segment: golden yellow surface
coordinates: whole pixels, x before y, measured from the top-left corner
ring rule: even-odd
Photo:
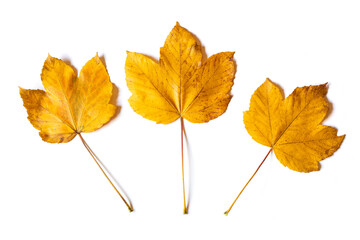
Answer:
[[[251,98],[249,111],[244,112],[244,122],[247,130],[254,140],[263,145],[271,147],[279,161],[285,166],[293,170],[301,172],[309,172],[319,170],[320,166],[319,161],[331,156],[340,146],[345,136],[337,136],[337,130],[332,127],[320,125],[328,112],[328,102],[326,98],[327,90],[326,84],[315,86],[310,86],[297,88],[284,100],[281,90],[273,83],[268,78],[254,93]]]
[[[129,102],[134,111],[146,118],[164,124],[171,123],[180,117],[184,118],[191,122],[198,123],[208,122],[224,113],[231,98],[230,92],[233,82],[235,71],[235,65],[233,59],[234,52],[224,52],[213,55],[202,64],[202,56],[200,44],[191,33],[177,23],[168,36],[163,47],[160,50],[160,58],[158,62],[144,55],[128,51],[125,67],[127,85],[132,94],[129,100]]]
[[[116,107],[109,103],[112,93],[112,85],[105,67],[97,55],[85,64],[77,78],[72,68],[61,60],[54,58],[49,55],[44,64],[41,76],[42,82],[46,91],[40,90],[28,90],[20,88],[20,94],[23,100],[24,105],[28,113],[28,118],[31,123],[36,129],[40,130],[40,135],[44,141],[52,143],[63,143],[71,141],[79,132],[90,132],[99,128],[105,123],[114,115]]]

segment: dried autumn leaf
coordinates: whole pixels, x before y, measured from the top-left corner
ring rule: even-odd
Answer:
[[[20,88],[20,94],[28,113],[28,118],[31,123],[36,129],[40,130],[40,135],[44,141],[51,143],[65,143],[70,141],[78,134],[82,132],[91,132],[98,129],[114,115],[116,107],[109,103],[112,93],[112,85],[105,67],[97,55],[85,64],[77,78],[74,71],[71,67],[61,60],[54,58],[49,55],[45,62],[41,75],[42,82],[46,91],[40,90],[28,90]]]
[[[244,121],[245,127],[254,140],[261,144],[271,148],[269,152],[248,182],[249,183],[271,151],[274,151],[277,158],[283,165],[293,170],[300,172],[308,172],[320,170],[320,161],[330,156],[340,147],[345,135],[337,136],[337,130],[332,127],[321,125],[328,112],[328,102],[326,98],[327,90],[326,84],[296,88],[285,100],[281,91],[277,85],[267,79],[254,93],[251,98],[249,111],[244,112]],[[237,200],[243,189],[235,200]],[[232,206],[229,209],[225,214],[229,212]]]
[[[201,47],[194,36],[188,31],[177,23],[168,36],[163,47],[160,50],[160,58],[158,62],[142,54],[132,52],[128,52],[125,67],[127,85],[132,94],[128,101],[135,112],[148,119],[158,123],[167,124],[173,122],[180,117],[182,129],[183,129],[183,118],[194,123],[204,123],[216,118],[225,112],[231,98],[230,91],[233,84],[235,69],[235,65],[233,59],[234,52],[224,52],[213,55],[202,64],[201,61],[203,57],[201,51]],[[186,207],[184,202],[184,211],[186,214]]]
[[[326,98],[327,88],[326,84],[316,86],[312,86],[297,88],[284,100],[280,89],[268,79],[255,92],[251,98],[250,109],[244,113],[244,121],[246,129],[253,139],[259,143],[272,148],[279,161],[285,166],[293,170],[301,172],[308,172],[315,171],[320,169],[320,161],[332,155],[340,146],[345,136],[337,136],[337,129],[320,124],[328,113],[328,102]]]
[[[41,75],[42,82],[46,91],[40,90],[27,90],[20,87],[20,94],[23,100],[24,106],[27,110],[29,120],[36,129],[41,130],[39,134],[44,141],[51,143],[65,143],[70,141],[78,134],[86,148],[94,159],[97,164],[123,200],[121,195],[104,172],[94,154],[81,136],[80,132],[91,132],[97,130],[104,124],[115,114],[116,106],[109,103],[112,93],[112,85],[105,67],[97,55],[86,63],[77,78],[73,69],[62,60],[54,58],[49,55],[44,64]]]
[[[130,105],[137,113],[150,120],[165,124],[170,123],[181,117],[186,119],[191,122],[198,123],[208,122],[224,113],[231,98],[230,91],[233,84],[235,69],[233,58],[233,52],[224,52],[213,55],[202,64],[201,63],[202,56],[201,47],[191,33],[177,23],[170,33],[166,40],[164,45],[160,50],[160,58],[158,63],[143,54],[128,52],[125,67],[127,85],[132,94],[129,100]]]

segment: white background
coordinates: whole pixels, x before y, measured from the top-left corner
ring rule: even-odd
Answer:
[[[359,133],[360,41],[360,4],[356,1],[191,1],[83,1],[0,1],[0,101],[1,105],[0,172],[0,239],[222,239],[359,239],[360,210]],[[177,21],[199,38],[208,56],[223,51],[235,51],[237,70],[232,92],[233,97],[225,114],[207,124],[194,124],[184,121],[189,143],[187,175],[190,179],[190,207],[188,215],[182,215],[182,195],[179,121],[166,125],[158,125],[134,113],[127,101],[130,95],[125,82],[124,64],[127,49],[159,58],[159,49]],[[48,54],[68,61],[78,70],[97,53],[104,58],[111,79],[119,93],[115,103],[121,107],[121,113],[103,128],[83,136],[131,199],[136,212],[130,213],[90,157],[78,137],[66,144],[51,144],[43,142],[29,122],[18,92],[18,86],[29,89],[43,89],[40,78],[43,63]],[[328,82],[329,87],[328,98],[334,109],[324,124],[337,127],[339,135],[347,134],[341,148],[331,157],[321,162],[321,171],[307,174],[296,172],[282,166],[272,153],[227,217],[223,214],[266,154],[269,149],[253,141],[244,128],[241,116],[248,108],[251,95],[267,77],[279,84],[287,96],[294,88]]]

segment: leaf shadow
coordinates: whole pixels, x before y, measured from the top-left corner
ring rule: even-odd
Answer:
[[[133,208],[132,202],[127,193],[117,180],[104,164],[84,140],[83,142],[85,147],[94,158],[94,159],[101,167],[104,172],[104,174],[112,180],[112,185],[113,183],[117,190],[121,190],[120,191],[128,201],[129,206],[130,206],[132,210]]]
[[[106,171],[111,179],[112,179],[117,188],[123,193],[125,198],[127,199],[129,204],[132,209],[133,209],[132,201],[131,200],[128,195],[128,194],[124,189],[119,183],[117,180],[108,169],[98,157],[94,154],[94,155],[97,159],[98,160],[100,165],[103,167],[104,171]]]
[[[73,70],[75,74],[75,76],[78,76],[78,70],[74,67],[76,66],[73,66],[70,59],[66,57],[62,58],[61,59],[61,60],[71,67]]]
[[[187,150],[188,172],[189,170],[188,179],[188,195],[187,200],[186,211],[189,212],[189,207],[190,209],[191,202],[193,179],[193,168],[192,153],[189,141],[185,128],[185,123],[184,126],[184,130],[183,128],[185,140]]]
[[[230,93],[230,100],[229,104],[233,101],[231,101],[233,97],[233,96],[231,92],[233,88],[233,86],[235,83],[235,81],[234,81],[236,77],[235,76],[236,76],[237,72],[237,63],[234,58],[233,56],[232,61],[233,59],[234,69],[234,73],[232,81],[233,81],[233,85],[232,86],[229,95]],[[238,76],[237,76],[238,79],[240,77]]]
[[[279,89],[282,96],[283,100],[285,100],[285,95],[284,90],[279,84],[274,82],[269,78],[266,78],[270,80],[272,84],[273,84]]]
[[[119,89],[112,81],[112,95],[110,99],[109,103],[115,106],[116,108],[114,115],[112,116],[108,122],[103,125],[105,125],[112,121],[114,119],[120,114],[121,110],[121,106],[117,104],[117,100],[119,95]],[[107,67],[106,62],[104,56],[105,55],[102,55],[98,57],[100,58],[100,59],[104,65],[107,72]],[[111,79],[109,80],[111,81]]]
[[[205,50],[205,48],[201,43],[200,39],[194,34],[189,31],[196,41],[197,45],[200,46],[201,53],[202,55],[201,64],[203,64],[208,58],[207,54]]]
[[[326,119],[332,114],[333,110],[333,105],[326,96],[325,98],[325,102],[326,101],[328,105],[328,109],[327,113],[324,117],[324,121]],[[327,82],[326,84],[326,93],[327,93],[329,88],[329,84]]]

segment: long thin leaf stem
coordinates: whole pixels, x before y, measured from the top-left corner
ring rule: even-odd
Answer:
[[[181,151],[182,167],[182,177],[183,193],[183,203],[184,205],[183,210],[183,214],[187,214],[188,212],[187,205],[186,207],[185,193],[185,189],[184,172],[184,162],[183,147],[183,143],[184,127],[183,119],[181,116],[180,120],[181,124]]]
[[[107,179],[118,194],[125,204],[130,212],[134,211],[133,210],[132,206],[128,204],[124,197],[121,194],[112,182],[105,172],[96,158],[96,156],[92,151],[91,149],[85,141],[81,134],[79,132],[78,134],[82,142],[86,149],[89,153],[95,162],[102,172],[106,178]]]
[[[273,148],[271,148],[263,160],[258,167],[254,173],[245,185],[238,195],[235,199],[234,201],[229,208],[224,214],[227,215],[228,215],[228,214],[237,200],[245,189],[250,182],[258,171],[262,165],[265,161],[269,154],[271,153],[272,149]]]

